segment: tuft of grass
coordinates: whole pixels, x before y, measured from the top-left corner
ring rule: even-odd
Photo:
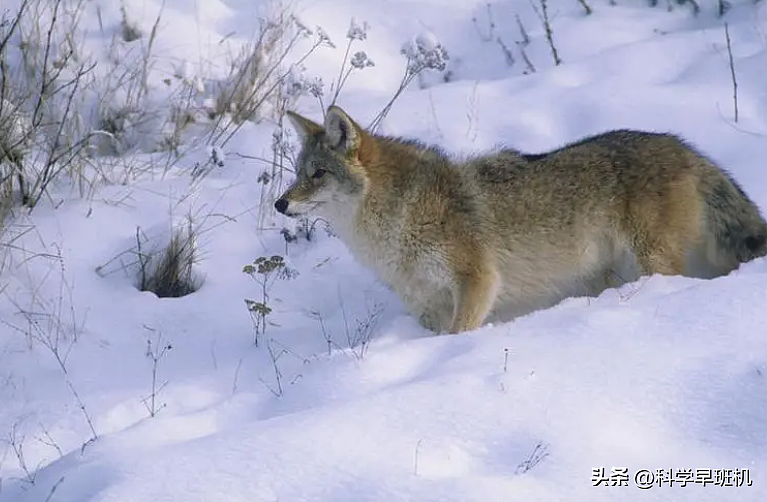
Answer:
[[[197,234],[190,218],[188,225],[173,230],[168,243],[160,249],[148,253],[142,252],[142,242],[140,230],[137,231],[137,245],[136,250],[139,266],[138,289],[142,291],[149,291],[161,298],[179,298],[190,294],[198,290],[203,282],[194,274],[193,267],[198,261]]]
[[[129,43],[141,39],[144,35],[140,27],[129,17],[124,1],[123,1],[120,8],[122,17],[121,22],[121,37],[124,42]]]

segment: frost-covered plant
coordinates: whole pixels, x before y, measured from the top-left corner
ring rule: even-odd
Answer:
[[[14,183],[18,181],[18,190],[24,204],[28,196],[25,184],[24,161],[28,154],[32,137],[32,128],[28,117],[17,105],[6,99],[0,98],[0,198],[4,201],[12,201],[14,197]]]
[[[195,163],[191,171],[192,182],[196,182],[204,178],[214,169],[224,167],[226,158],[224,153],[220,148],[213,146],[208,146],[206,150],[207,152],[207,156],[205,161]]]
[[[356,325],[353,333],[349,328],[344,310],[344,321],[346,332],[347,342],[353,354],[358,360],[362,360],[365,356],[374,336],[380,315],[383,311],[383,305],[377,303],[372,306],[368,306],[366,316],[361,319],[359,318],[355,319]]]
[[[352,72],[374,66],[374,62],[365,51],[357,51],[351,54],[351,46],[357,41],[366,41],[369,28],[368,22],[361,22],[352,17],[346,35],[347,43],[337,79],[331,82],[329,90],[331,94],[329,106],[335,104],[341,91]],[[292,98],[292,102],[296,101],[299,96],[310,95],[318,100],[321,109],[325,111],[326,107],[324,102],[325,92],[325,84],[321,77],[306,77],[304,66],[294,65],[285,82],[285,89],[284,93],[286,97]],[[329,47],[336,47],[327,37],[326,42]]]
[[[444,70],[449,59],[447,51],[444,47],[436,38],[432,33],[425,32],[411,40],[404,43],[400,51],[407,59],[407,69],[406,74],[411,75],[416,75],[422,71],[427,69]]]
[[[47,193],[50,183],[62,172],[76,178],[82,176],[82,161],[91,132],[83,125],[77,112],[81,101],[82,90],[88,83],[95,64],[84,56],[79,45],[79,23],[85,0],[23,0],[15,12],[0,14],[0,101],[7,110],[10,102],[10,112],[6,112],[5,119],[12,115],[15,122],[22,115],[26,124],[22,142],[28,150],[24,156],[23,168],[16,166],[23,204],[32,207]],[[6,144],[6,157],[11,153]]]
[[[146,36],[130,15],[123,1],[121,8],[122,18],[119,32],[113,34],[105,65],[93,87],[98,101],[96,127],[99,133],[91,143],[91,154],[103,156],[122,156],[136,151],[147,152],[169,152],[168,164],[180,155],[181,135],[188,125],[196,121],[195,99],[200,92],[199,78],[191,74],[188,63],[184,62],[175,68],[172,76],[162,80],[163,86],[155,85],[152,78],[157,58],[154,51],[164,10],[159,11],[149,32]]]
[[[26,337],[30,348],[37,346],[45,349],[52,356],[63,380],[75,401],[76,407],[82,414],[92,435],[82,447],[99,438],[92,418],[70,374],[69,357],[85,327],[85,320],[80,318],[76,311],[74,300],[74,287],[60,247],[55,243],[49,248],[45,248],[44,252],[33,252],[17,246],[13,246],[12,254],[18,253],[18,264],[20,275],[12,274],[0,290],[2,301],[14,306],[15,314],[0,319],[0,324]],[[49,269],[41,275],[30,271],[30,258],[34,256],[43,259],[37,266],[48,261]]]
[[[284,96],[291,98],[297,98],[306,94],[321,98],[324,94],[324,83],[321,77],[316,77],[309,79],[305,74],[305,68],[301,67],[293,67],[286,77],[284,84]]]
[[[260,300],[245,299],[245,303],[254,325],[255,334],[253,343],[258,347],[259,337],[265,333],[267,324],[266,318],[273,311],[269,304],[269,291],[277,279],[292,279],[298,275],[297,271],[287,266],[282,256],[274,255],[270,257],[262,256],[257,258],[254,262],[243,267],[243,272],[253,278],[260,286]]]
[[[355,69],[363,69],[363,68],[375,66],[374,62],[370,59],[364,51],[357,51],[353,56],[350,62],[350,66]]]
[[[151,418],[155,417],[158,412],[166,406],[166,403],[161,404],[157,403],[157,398],[160,392],[164,389],[168,382],[158,383],[158,377],[159,367],[161,362],[172,348],[172,344],[168,341],[163,339],[163,333],[158,331],[156,336],[154,346],[152,343],[152,338],[148,336],[145,356],[150,360],[152,365],[151,374],[151,392],[147,397],[142,398],[142,402],[146,408]],[[150,332],[156,332],[151,328],[145,325],[145,329]]]
[[[367,33],[369,26],[366,21],[359,22],[354,18],[352,18],[346,36],[350,41],[355,40],[365,40],[367,37]]]
[[[358,51],[353,54],[350,61],[349,57],[352,44],[356,41],[363,41],[367,39],[367,34],[369,27],[368,23],[365,21],[360,22],[354,18],[352,18],[346,34],[347,44],[337,80],[331,86],[331,91],[333,91],[333,95],[329,105],[335,105],[341,90],[349,76],[353,71],[375,66],[374,61],[363,51]],[[325,107],[320,98],[320,106],[324,111]]]
[[[271,158],[268,162],[268,167],[262,171],[256,180],[261,186],[261,190],[259,203],[258,222],[259,227],[264,227],[267,218],[275,214],[272,205],[277,196],[283,189],[285,172],[294,172],[295,164],[295,152],[294,132],[285,122],[285,107],[278,120],[277,125],[272,134],[271,149]],[[287,107],[287,101],[283,101],[283,105]]]
[[[321,218],[315,218],[311,219],[306,216],[302,216],[295,222],[293,231],[285,226],[281,228],[280,233],[285,242],[285,251],[287,255],[289,243],[294,243],[300,240],[304,240],[311,243],[315,237],[316,227],[319,222],[324,222]],[[327,235],[332,235],[329,227],[325,221],[324,228],[324,230]]]
[[[391,99],[370,124],[369,129],[374,132],[379,128],[382,121],[388,114],[394,103],[411,81],[427,70],[445,71],[449,55],[447,50],[431,32],[424,32],[403,44],[400,52],[407,60],[403,77],[397,90]]]
[[[232,60],[230,75],[222,81],[214,83],[214,115],[219,118],[210,136],[210,143],[224,145],[239,129],[245,121],[258,121],[267,116],[278,118],[283,114],[286,107],[291,105],[300,94],[296,92],[286,92],[286,84],[290,76],[301,70],[305,60],[320,47],[335,47],[326,32],[319,27],[312,31],[294,15],[283,14],[276,19],[263,21],[259,36],[256,41],[244,47],[240,54]],[[301,40],[311,40],[311,45],[296,61],[288,64],[286,58]]]

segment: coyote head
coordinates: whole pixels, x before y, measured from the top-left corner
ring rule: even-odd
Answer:
[[[369,134],[359,126],[339,107],[331,106],[327,111],[324,125],[320,125],[293,112],[286,113],[303,143],[297,162],[296,179],[274,204],[276,210],[290,217],[297,217],[310,212],[331,219],[351,210],[363,192],[366,178],[362,167],[364,156],[369,156],[373,141]]]

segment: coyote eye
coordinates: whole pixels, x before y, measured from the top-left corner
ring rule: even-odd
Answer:
[[[312,176],[312,178],[316,179],[320,179],[321,178],[325,175],[326,171],[322,169],[317,169]]]

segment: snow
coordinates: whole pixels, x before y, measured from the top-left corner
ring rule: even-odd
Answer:
[[[102,184],[84,199],[62,184],[30,213],[20,211],[5,233],[0,276],[0,502],[345,501],[762,501],[767,481],[767,260],[757,260],[712,281],[653,275],[593,298],[575,298],[513,321],[454,336],[434,336],[418,326],[397,297],[352,258],[340,241],[318,223],[311,238],[287,243],[279,230],[297,225],[260,203],[263,186],[257,181],[272,154],[274,123],[245,124],[226,145],[200,143],[168,170],[152,155],[136,150],[108,166],[152,165],[120,183]],[[404,76],[403,43],[448,51],[447,73],[424,73],[399,97],[383,124],[384,132],[432,141],[459,156],[506,144],[537,153],[606,129],[628,127],[679,133],[732,173],[765,212],[767,189],[762,161],[767,155],[767,95],[765,91],[767,4],[739,0],[727,14],[739,87],[739,121],[733,121],[731,81],[722,21],[705,1],[697,18],[687,6],[649,8],[644,0],[588,1],[595,13],[587,17],[577,1],[550,0],[549,11],[562,64],[554,66],[540,21],[528,2],[492,2],[493,31],[514,54],[512,67],[490,31],[486,2],[459,0],[327,0],[294,4],[296,16],[311,30],[320,25],[338,47],[317,49],[291,83],[336,80],[349,32],[356,33],[350,56],[361,50],[376,64],[352,72],[337,103],[365,125],[384,107]],[[162,79],[175,73],[195,84],[227,75],[229,58],[257,32],[256,16],[268,11],[266,3],[229,0],[198,2],[166,1],[155,49],[160,57],[151,75],[158,105],[164,100]],[[203,284],[197,292],[181,298],[162,298],[136,289],[135,248],[138,233],[155,247],[192,214],[201,256],[193,271]],[[643,469],[747,469],[753,486],[635,486],[634,474]],[[259,300],[260,286],[242,270],[257,257],[280,254],[297,276],[276,279],[269,293],[270,323],[255,346],[253,324],[243,299]],[[153,0],[124,0],[132,22],[149,34],[163,3]],[[95,14],[81,18],[90,34],[82,49],[106,58],[108,41]],[[628,486],[592,486],[592,470],[628,467]],[[105,30],[119,30],[121,1],[98,1]],[[144,405],[152,392],[153,362],[146,349],[171,346],[157,362],[156,416]],[[525,50],[536,71],[526,73],[518,44],[517,13],[531,39]],[[304,115],[321,120],[318,100],[306,93],[295,106]],[[209,170],[205,176],[192,177],[196,164]]]

